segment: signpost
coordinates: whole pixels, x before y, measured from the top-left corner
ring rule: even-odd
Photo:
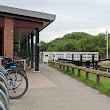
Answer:
[[[108,59],[108,27],[105,33],[105,40],[107,41],[106,52],[106,59]]]

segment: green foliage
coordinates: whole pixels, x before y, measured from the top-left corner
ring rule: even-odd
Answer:
[[[42,41],[40,43],[40,51],[47,51],[48,45],[49,44]]]
[[[58,38],[48,43],[46,43],[42,41],[41,44],[40,50],[43,51],[68,51],[66,52],[73,51],[81,51],[86,52],[97,51],[101,54],[105,54],[106,50],[106,41],[104,39],[104,34],[102,34],[102,33],[96,36],[91,35],[83,32],[72,32],[74,33],[67,34],[62,37],[63,38]],[[110,43],[109,44],[109,51],[110,49]],[[109,40],[110,41],[110,37]]]
[[[75,32],[68,34],[64,35],[63,39],[67,39],[65,40],[69,39],[80,40],[80,39],[86,37],[84,36],[89,36],[89,34],[82,32]]]

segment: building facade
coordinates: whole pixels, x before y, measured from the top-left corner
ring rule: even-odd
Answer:
[[[27,10],[15,8],[11,7],[3,6],[0,5],[0,56],[5,56],[10,58],[14,58],[14,45],[15,43],[19,43],[20,47],[20,56],[21,56],[25,58],[30,58],[31,62],[31,67],[33,67],[33,52],[35,51],[35,71],[39,71],[39,32],[42,30],[55,20],[56,16],[52,14],[50,14],[38,12]],[[34,51],[33,48],[33,39],[34,35],[36,38],[35,45],[35,49]],[[22,55],[23,52],[23,56]]]

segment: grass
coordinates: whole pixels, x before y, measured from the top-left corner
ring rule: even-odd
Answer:
[[[99,65],[110,67],[110,61],[102,61],[98,63],[100,64]]]
[[[78,77],[77,70],[74,71],[74,74],[70,68],[69,69],[68,73],[65,67],[65,70],[61,69],[57,69],[67,75],[69,75],[69,76],[78,80],[93,88],[97,90],[101,93],[107,95],[109,98],[110,96],[110,79],[105,77],[100,77],[100,84],[96,84],[96,75],[94,74],[89,73],[89,77],[90,78],[86,79],[86,73],[83,71],[81,71],[80,77]]]

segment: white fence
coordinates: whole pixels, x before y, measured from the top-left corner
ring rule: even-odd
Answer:
[[[94,60],[97,61],[99,60],[99,52],[41,52],[40,55],[43,59],[44,63],[46,58],[46,60],[58,60],[58,58],[65,59],[73,60],[72,59],[72,55],[73,53],[73,57],[74,61],[79,61],[80,59],[80,55],[82,55],[82,61],[91,61],[92,60],[92,56],[94,53]]]

